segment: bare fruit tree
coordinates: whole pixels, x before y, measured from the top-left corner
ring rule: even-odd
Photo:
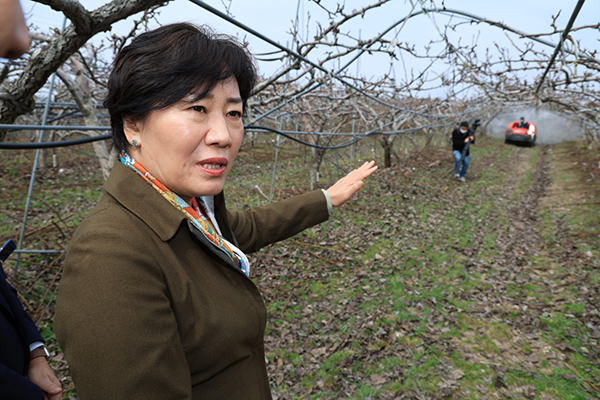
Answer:
[[[374,9],[388,6],[387,2],[379,1],[362,9],[349,12],[341,5],[328,9],[318,1],[313,2],[328,12],[330,26],[317,25],[316,35],[302,37],[296,24],[291,31],[295,52],[281,52],[282,67],[257,87],[253,104],[264,113],[277,111],[293,113],[294,102],[301,103],[298,99],[308,97],[323,120],[332,121],[344,107],[363,107],[359,114],[364,122],[366,114],[379,122],[374,126],[362,125],[365,133],[375,130],[386,131],[379,140],[384,152],[385,165],[391,165],[393,155],[400,160],[394,149],[395,138],[404,135],[415,144],[413,153],[419,153],[422,147],[413,141],[412,132],[426,133],[426,143],[430,143],[434,134],[447,134],[459,120],[471,120],[479,116],[497,114],[499,110],[526,106],[541,107],[560,112],[582,122],[587,141],[597,145],[600,141],[600,122],[596,106],[599,98],[600,79],[597,49],[587,49],[571,35],[582,32],[600,32],[600,24],[573,26],[567,30],[556,23],[560,10],[549,20],[547,32],[526,32],[503,22],[482,18],[460,10],[451,10],[436,2],[412,2],[393,29],[400,29],[374,37],[362,39],[345,30],[345,24],[355,18],[367,18]],[[403,80],[391,73],[376,79],[365,79],[350,73],[345,62],[354,54],[389,54],[391,72],[394,61],[409,56],[415,59],[428,61],[420,71],[405,72]],[[409,37],[401,40],[399,33],[407,20],[413,18],[425,19],[434,14],[446,18],[445,23],[434,26],[440,36],[421,48],[415,45]],[[474,25],[487,32],[497,32],[499,41],[494,43],[492,48],[482,47],[476,40],[469,42],[456,39],[456,34]],[[332,92],[339,92],[344,88],[351,88],[353,95],[326,105],[316,99]],[[314,150],[314,167],[318,168],[321,154]],[[548,39],[557,37],[560,43],[553,43]],[[551,57],[554,50],[558,55],[555,60]],[[322,137],[317,140],[323,144],[326,139]],[[344,64],[339,69],[330,67]],[[319,61],[306,62],[311,58]],[[313,176],[319,171],[310,171]]]
[[[273,53],[257,55],[258,60],[268,59],[280,65],[276,71],[260,80],[249,103],[251,112],[247,124],[304,131],[303,139],[311,148],[310,187],[318,185],[319,170],[327,151],[353,142],[349,137],[358,139],[377,134],[386,166],[401,162],[401,158],[418,154],[452,129],[458,121],[496,113],[506,107],[529,105],[560,111],[582,122],[587,139],[592,143],[600,143],[600,118],[597,111],[600,66],[596,49],[587,49],[573,37],[579,32],[600,32],[600,25],[571,26],[568,33],[557,24],[558,13],[548,22],[548,32],[525,32],[502,22],[481,18],[463,11],[447,9],[442,1],[414,0],[404,3],[395,23],[368,37],[362,37],[350,28],[357,21],[366,21],[379,10],[398,12],[398,4],[389,0],[375,0],[359,9],[348,10],[343,4],[329,4],[316,0],[308,1],[327,17],[322,21],[308,21],[305,30],[297,19],[288,32],[292,44],[288,49],[274,42],[280,49]],[[89,13],[78,1],[55,0],[39,0],[64,14],[72,22],[65,30],[45,37],[34,35],[37,43],[24,62],[5,64],[0,76],[3,86],[0,96],[0,123],[13,123],[17,117],[33,110],[36,94],[53,72],[57,71],[70,100],[77,103],[86,126],[97,125],[101,123],[96,114],[96,105],[102,98],[110,60],[101,57],[88,40],[98,33],[109,30],[115,22],[165,3],[157,0],[116,0]],[[473,26],[501,33],[492,48],[483,47],[476,41],[463,41],[455,35]],[[430,24],[438,36],[425,45],[416,45],[416,38],[403,34],[407,21],[419,19],[421,25]],[[361,76],[350,69],[361,57],[383,56],[380,69],[385,72],[377,76]],[[104,143],[96,143],[95,148],[104,176],[108,174],[112,158]],[[137,21],[130,35],[123,38],[114,38],[113,47],[116,51],[141,27]],[[549,38],[563,37],[556,59],[550,62],[553,46]],[[420,69],[412,70],[408,60],[420,60]],[[400,61],[405,73],[395,75]],[[286,124],[281,124],[283,114],[288,117]],[[396,146],[403,145],[404,155]],[[441,17],[433,22],[432,15]]]
[[[7,124],[13,123],[18,116],[32,111],[35,103],[34,96],[43,86],[52,73],[56,71],[72,56],[96,34],[109,30],[114,23],[159,4],[164,4],[165,0],[115,0],[91,12],[87,10],[77,1],[61,0],[39,0],[38,2],[49,6],[53,9],[62,13],[71,21],[65,30],[50,37],[46,45],[38,47],[27,59],[26,63],[19,72],[17,79],[8,83],[8,87],[2,90],[0,94],[0,123]],[[0,76],[4,78],[10,75],[10,64],[5,64],[5,69]],[[5,132],[0,132],[0,140],[3,140]]]

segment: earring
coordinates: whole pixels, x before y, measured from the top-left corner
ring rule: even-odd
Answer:
[[[138,147],[138,144],[136,140],[134,140],[136,139],[132,140],[132,146],[134,147]]]

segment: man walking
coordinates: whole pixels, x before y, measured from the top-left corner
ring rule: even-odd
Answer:
[[[468,127],[468,121],[462,121],[457,129],[456,127],[452,133],[452,140],[453,154],[455,162],[454,177],[462,182],[465,182],[465,176],[470,163],[470,144],[475,142],[474,132]]]

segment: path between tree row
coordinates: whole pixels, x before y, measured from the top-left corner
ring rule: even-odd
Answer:
[[[258,283],[268,303],[270,316],[267,343],[270,374],[276,398],[461,399],[509,398],[572,399],[600,398],[599,311],[598,237],[583,235],[585,243],[573,241],[569,217],[543,204],[551,194],[562,193],[552,175],[557,159],[553,152],[561,147],[525,148],[505,145],[497,140],[483,138],[473,153],[472,166],[465,185],[451,179],[452,161],[447,153],[429,154],[391,169],[380,170],[354,203],[336,212],[330,222],[286,242],[269,247],[254,258]]]

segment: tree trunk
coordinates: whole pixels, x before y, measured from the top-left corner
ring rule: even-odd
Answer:
[[[43,4],[52,5],[65,13],[72,22],[63,32],[53,37],[51,41],[39,51],[32,54],[22,72],[17,79],[0,98],[0,123],[7,124],[13,123],[18,116],[30,112],[34,107],[35,103],[34,96],[45,83],[50,75],[54,72],[72,55],[92,37],[99,32],[110,30],[113,24],[136,13],[165,2],[164,0],[115,0],[91,12],[87,11],[78,1],[70,2],[61,2],[46,0],[39,0]],[[4,139],[0,131],[0,139]]]
[[[96,112],[96,103],[92,95],[91,85],[94,83],[84,73],[84,66],[76,58],[71,59],[76,75],[77,83],[67,74],[61,68],[56,72],[59,77],[65,84],[78,105],[83,117],[85,126],[100,126]],[[98,159],[104,180],[108,179],[114,159],[109,153],[108,147],[105,141],[96,141],[92,143],[94,151]],[[95,136],[99,135],[99,131],[92,131],[91,136]]]
[[[389,169],[392,165],[392,160],[393,146],[395,138],[395,135],[380,135],[380,139],[379,141],[384,151],[384,167]]]

